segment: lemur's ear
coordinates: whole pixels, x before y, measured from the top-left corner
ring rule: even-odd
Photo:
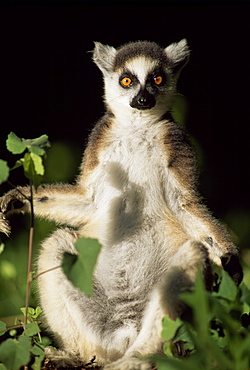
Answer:
[[[113,47],[106,45],[104,45],[99,42],[95,42],[95,47],[93,51],[93,60],[95,63],[103,73],[104,75],[112,71],[113,69],[114,61],[116,54],[116,49]]]
[[[178,73],[179,72],[180,74],[181,69],[188,63],[190,55],[190,50],[187,44],[187,43],[186,39],[184,39],[179,42],[170,44],[169,46],[165,48],[165,52],[167,56],[169,62],[173,70],[174,74]]]

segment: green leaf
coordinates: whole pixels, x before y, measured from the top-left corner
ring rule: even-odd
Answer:
[[[171,341],[166,341],[163,345],[163,352],[167,357],[171,357],[175,356],[173,354],[173,345]]]
[[[25,142],[29,151],[35,153],[39,155],[43,155],[45,152],[44,148],[47,149],[50,147],[50,144],[48,140],[48,136],[46,135],[41,135],[40,137],[33,139],[29,139],[25,140]]]
[[[8,370],[6,366],[5,368],[5,365],[1,363],[0,364],[0,370]]]
[[[37,175],[39,175],[43,176],[44,174],[44,167],[42,162],[42,158],[38,155],[33,152],[31,153],[30,154],[32,161],[33,159],[34,167],[35,171]]]
[[[195,283],[193,292],[189,293],[181,293],[180,298],[192,308],[194,315],[195,324],[195,328],[197,332],[201,337],[205,337],[207,335],[209,322],[211,318],[212,313],[209,313],[208,300],[208,293],[205,288],[203,279],[201,271],[198,271],[197,277]]]
[[[31,349],[31,353],[36,356],[40,356],[44,354],[44,349],[36,345]]]
[[[26,313],[26,309],[27,308],[24,307],[20,308],[20,310],[23,314],[24,316]],[[28,308],[28,317],[30,317],[29,314],[30,310],[35,310],[33,308],[29,307]]]
[[[27,147],[30,153],[33,154],[34,154],[38,156],[43,156],[45,154],[45,150],[41,148],[35,146],[31,146],[29,147],[29,146]]]
[[[63,264],[63,268],[65,273],[71,282],[78,288],[84,292],[89,296],[93,295],[92,294],[92,290],[93,272],[101,246],[96,239],[80,238],[76,243],[76,248],[78,252],[78,256],[74,256],[66,253],[64,256]]]
[[[211,336],[216,343],[217,341],[218,346],[222,349],[224,349],[228,344],[228,337],[224,332],[224,336],[219,336],[219,335],[218,331],[210,329],[212,330],[210,330]]]
[[[22,139],[21,139],[16,135],[12,132],[8,135],[8,138],[6,142],[7,149],[14,154],[20,154],[24,152],[26,148],[26,146]]]
[[[45,154],[45,150],[49,148],[50,146],[50,144],[48,140],[48,136],[47,135],[43,135],[39,137],[34,139],[28,139],[24,140],[24,141],[29,152],[39,156],[43,156]]]
[[[195,346],[194,341],[197,335],[195,331],[191,328],[191,326],[186,323],[184,324],[182,324],[178,329],[175,337],[174,338],[174,342],[182,341],[187,343],[187,347],[190,349],[194,349]]]
[[[17,330],[15,329],[11,329],[10,331],[9,329],[9,334],[11,337],[15,337],[17,334]]]
[[[32,307],[28,307],[28,312],[27,314],[28,318],[34,318],[35,313],[35,309]],[[22,307],[21,309],[20,307],[20,311],[24,314],[22,315],[26,315],[26,307]]]
[[[241,338],[240,347],[241,348],[235,348],[235,351],[239,352],[236,354],[241,355],[241,357],[246,356],[247,356],[249,360],[249,356],[250,340],[250,336],[248,332],[248,336],[245,338]]]
[[[39,333],[40,331],[40,330],[39,326],[35,323],[30,322],[30,323],[27,324],[27,327],[25,331],[24,330],[24,335],[29,336],[27,337],[33,336]]]
[[[45,154],[45,149],[49,148],[50,146],[47,135],[43,135],[37,138],[33,139],[24,139],[20,138],[12,132],[8,135],[8,138],[6,142],[7,148],[10,151],[14,154],[19,154],[23,153],[27,148],[30,153],[33,153],[40,156],[41,156]]]
[[[45,154],[45,149],[49,148],[50,146],[47,135],[43,135],[38,138],[32,139],[22,139],[20,138],[12,132],[8,136],[8,138],[6,142],[8,150],[15,154],[22,154],[27,148],[28,152],[25,153],[23,158],[21,158],[17,161],[12,169],[19,168],[17,167],[23,166],[25,175],[32,183],[36,187],[40,184],[42,177],[44,174],[44,169],[43,162],[41,157]],[[2,161],[3,168],[1,170],[1,160],[0,162],[0,183],[9,177],[8,176],[9,170],[6,162]]]
[[[230,301],[233,302],[236,300],[237,294],[237,287],[235,283],[232,278],[228,275],[228,273],[223,270],[222,271],[222,278],[218,293],[214,293],[214,295]]]
[[[44,355],[39,355],[41,356],[37,356],[36,355],[35,360],[31,367],[34,370],[40,370],[41,368],[42,363],[44,359]]]
[[[11,169],[12,170],[13,170],[20,167],[24,165],[24,158],[20,158],[22,159],[17,160],[15,164]]]
[[[25,153],[24,158],[24,163],[23,163],[25,175],[27,178],[32,179],[35,175],[35,171],[33,162],[31,158],[30,153]]]
[[[40,306],[37,306],[35,310],[33,307],[28,307],[28,317],[30,318],[34,318],[34,319],[38,318],[38,317],[42,312],[42,308],[41,310]],[[21,310],[20,311],[25,315],[26,313],[26,309],[27,308],[23,307],[19,309]]]
[[[242,283],[240,287],[241,291],[241,299],[240,297],[241,302],[246,303],[249,307],[250,305],[250,290],[245,283]]]
[[[23,366],[28,364],[30,360],[30,346],[31,348],[30,340],[29,338],[24,336],[20,336],[18,340],[18,341],[14,339],[8,339],[1,344],[0,347],[0,361],[10,370],[18,370]]]
[[[42,310],[40,306],[37,306],[35,310],[35,314],[34,318],[38,318],[38,317],[42,312]]]
[[[31,180],[34,185],[36,186],[40,183],[42,178],[39,172],[38,174],[37,172],[37,168],[40,173],[40,169],[38,161],[36,161],[36,158],[34,163],[34,154],[26,152],[24,156],[24,172],[26,177]]]
[[[10,171],[9,167],[6,161],[0,159],[0,184],[4,182],[8,179],[9,175],[9,171]]]
[[[17,348],[17,341],[12,339],[7,339],[7,340],[3,342],[0,346],[0,362],[1,362],[9,369],[14,369],[14,364]]]
[[[40,339],[42,339],[42,345],[44,348],[48,346],[51,346],[51,339],[47,337],[44,336]]]
[[[153,357],[153,360],[156,365],[157,370],[191,370],[198,369],[198,367],[194,367],[194,364],[188,365],[187,360],[181,360],[177,358],[172,358],[174,357],[170,358],[158,358],[154,359]],[[198,365],[198,363],[195,364]]]
[[[162,334],[161,334],[163,339],[168,341],[172,339],[175,336],[176,332],[181,325],[182,325],[182,321],[179,319],[174,320],[176,321],[171,320],[167,314],[163,319],[163,324],[162,322],[163,327]]]
[[[16,352],[15,368],[19,368],[20,367],[19,362],[21,365],[25,365],[29,363],[30,359],[30,351],[31,343],[29,338],[24,336],[20,336],[18,339],[17,354]]]
[[[4,322],[0,321],[0,336],[5,334],[6,330],[6,324]]]

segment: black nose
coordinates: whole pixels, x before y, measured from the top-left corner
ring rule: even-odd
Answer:
[[[146,109],[150,109],[155,106],[156,102],[154,97],[153,95],[149,93],[147,89],[143,89],[139,91],[139,92],[132,100],[130,104],[131,107],[134,108],[141,110]]]
[[[148,99],[144,96],[140,97],[138,100],[138,104],[142,106],[144,106],[148,105]]]

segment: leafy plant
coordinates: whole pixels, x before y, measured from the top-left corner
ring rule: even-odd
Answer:
[[[24,316],[24,321],[13,326],[7,329],[5,323],[0,321],[0,337],[8,331],[10,338],[2,342],[0,346],[0,370],[14,370],[19,369],[24,366],[26,370],[30,365],[32,369],[39,370],[44,359],[44,347],[49,344],[48,338],[41,337],[39,326],[40,322],[38,318],[42,311],[40,307],[35,308],[29,307],[29,302],[31,282],[39,276],[32,277],[32,261],[34,230],[33,191],[33,186],[38,186],[44,174],[43,158],[47,150],[50,146],[47,135],[43,135],[35,139],[21,139],[11,132],[8,136],[6,143],[8,150],[15,154],[25,154],[17,160],[13,168],[10,169],[6,161],[0,159],[0,184],[6,181],[13,186],[8,179],[11,170],[23,166],[25,176],[30,180],[30,198],[26,198],[30,201],[31,213],[29,244],[28,265],[25,307],[20,309]],[[77,241],[76,245],[77,255],[65,255],[63,267],[66,273],[75,286],[81,289],[88,295],[92,295],[92,277],[93,271],[101,246],[96,240],[82,238]],[[23,328],[22,335],[17,335],[17,329]],[[4,249],[4,245],[0,243],[0,254]]]
[[[15,337],[17,328],[23,326],[24,330],[21,336],[14,338],[10,338],[3,342],[0,347],[0,370],[7,369],[17,369],[30,363],[32,355],[35,360],[31,367],[33,369],[39,369],[44,357],[44,345],[41,338],[37,318],[41,312],[40,308],[35,309],[29,308],[30,287],[33,279],[31,275],[34,229],[33,194],[33,186],[37,186],[40,182],[44,173],[43,158],[47,150],[50,146],[47,135],[43,135],[35,139],[21,139],[12,132],[8,136],[6,143],[7,149],[14,154],[20,154],[24,153],[23,157],[18,159],[12,169],[23,166],[25,176],[30,180],[30,190],[31,196],[29,199],[31,207],[31,218],[29,242],[28,267],[27,276],[26,301],[25,308],[21,309],[24,315],[24,322],[11,328],[10,335]],[[7,181],[12,185],[8,180],[9,175],[11,170],[6,161],[0,159],[0,183]],[[0,336],[6,333],[6,325],[0,322]]]
[[[29,242],[28,270],[27,275],[26,304],[26,311],[25,315],[24,326],[26,326],[27,322],[29,301],[30,293],[30,286],[32,279],[31,273],[32,261],[33,244],[34,232],[34,223],[33,200],[33,185],[37,186],[40,182],[43,174],[44,174],[44,168],[42,159],[46,152],[45,150],[49,148],[50,146],[47,135],[43,135],[38,138],[34,139],[24,139],[20,138],[12,132],[8,136],[6,143],[7,149],[14,154],[20,154],[24,153],[24,156],[16,161],[16,163],[12,169],[19,168],[17,167],[23,166],[25,176],[29,179],[30,183],[30,193],[31,195],[29,199],[31,208],[31,218]],[[0,162],[0,174],[3,171],[2,181],[6,181],[8,177],[10,170],[6,162],[2,160]]]
[[[42,311],[40,307],[34,309],[30,307],[28,309],[28,321],[26,325],[26,329],[23,331],[22,335],[18,336],[16,330],[20,325],[15,325],[12,330],[8,329],[10,336],[14,337],[6,340],[0,345],[0,370],[17,370],[24,366],[30,364],[32,370],[40,370],[42,362],[44,359],[44,347],[50,343],[48,338],[40,336],[40,331],[38,317]],[[0,335],[4,335],[7,331],[5,323],[0,322]],[[25,314],[27,308],[22,308],[21,311]]]
[[[250,290],[243,282],[238,289],[234,282],[224,270],[217,269],[216,272],[217,279],[213,293],[207,292],[200,273],[198,276],[194,288],[192,292],[182,294],[181,298],[192,310],[192,318],[190,322],[186,322],[179,319],[172,321],[166,316],[163,321],[163,327],[162,336],[165,341],[164,351],[168,358],[156,358],[157,370],[187,370],[197,368],[201,368],[206,370],[215,369],[242,370],[249,370],[250,366],[250,318],[249,314],[250,308]],[[183,358],[175,358],[177,349],[181,347]]]
[[[29,179],[32,184],[37,186],[40,182],[44,173],[44,168],[42,159],[50,145],[47,135],[43,135],[37,138],[33,139],[22,139],[20,138],[12,132],[8,136],[6,143],[7,148],[11,153],[16,154],[20,154],[24,153],[23,158],[18,159],[13,169],[23,166],[25,176]]]

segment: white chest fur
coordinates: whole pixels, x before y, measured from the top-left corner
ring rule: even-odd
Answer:
[[[166,154],[164,157],[162,141],[160,141],[162,122],[154,125],[118,127],[111,130],[110,137],[106,146],[103,150],[99,158],[99,165],[93,173],[90,180],[91,181],[92,195],[98,213],[104,213],[109,218],[108,214],[112,211],[113,216],[117,215],[122,212],[131,214],[131,209],[135,209],[140,210],[141,215],[146,215],[159,214],[164,206],[164,191],[166,179]]]

